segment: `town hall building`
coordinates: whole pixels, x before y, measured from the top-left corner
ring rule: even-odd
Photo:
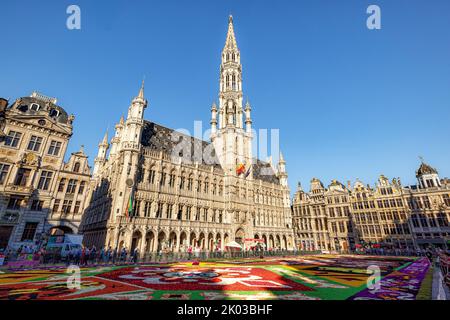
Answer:
[[[280,152],[278,165],[259,160],[252,154],[254,139],[250,103],[243,104],[242,70],[241,59],[234,32],[233,20],[230,15],[227,35],[221,58],[218,107],[214,102],[211,108],[211,133],[209,142],[191,137],[145,119],[144,114],[149,105],[144,94],[144,83],[129,107],[126,119],[122,117],[115,127],[115,134],[109,141],[107,133],[99,146],[90,187],[89,204],[86,209],[81,226],[85,244],[89,246],[138,249],[141,254],[167,249],[176,252],[186,250],[190,245],[206,251],[223,250],[228,243],[234,241],[247,248],[258,242],[267,249],[294,249],[294,239],[290,203],[290,192],[287,180],[286,162]]]

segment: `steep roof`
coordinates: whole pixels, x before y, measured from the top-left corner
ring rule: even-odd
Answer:
[[[171,155],[174,151],[177,152],[175,148],[177,146],[181,143],[187,143],[191,145],[180,149],[190,150],[192,158],[195,155],[204,155],[198,162],[204,165],[211,165],[215,167],[221,168],[220,163],[215,153],[215,149],[211,143],[180,133],[174,130],[150,121],[145,120],[141,140],[142,146]],[[261,180],[270,183],[279,184],[280,182],[273,169],[270,164],[256,159],[256,163],[252,165],[253,176],[255,180]],[[211,155],[211,159],[205,159],[209,154]]]
[[[438,174],[437,170],[429,165],[423,162],[422,162],[419,168],[416,172],[416,177],[418,177],[425,174]]]
[[[201,140],[178,132],[174,130],[152,122],[145,120],[141,140],[142,145],[153,150],[162,151],[170,155],[177,152],[174,148],[180,144],[187,143],[191,145],[179,149],[189,150],[194,160],[196,155],[205,155],[198,159],[200,164],[209,165],[213,165],[217,167],[221,167],[215,153],[214,147],[209,143]],[[211,154],[211,159],[205,159],[208,154]],[[177,156],[187,156],[178,153]]]

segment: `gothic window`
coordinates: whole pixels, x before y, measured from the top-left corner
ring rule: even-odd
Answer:
[[[80,169],[80,163],[78,162],[77,161],[74,165],[73,171],[78,173]]]
[[[173,210],[173,204],[168,204],[167,209],[167,218],[170,219],[172,218]]]
[[[153,166],[150,170],[149,177],[149,182],[152,184],[156,183],[155,182],[155,171]]]
[[[210,180],[206,179],[204,185],[204,193],[207,194],[209,193],[209,181]]]
[[[200,221],[200,210],[202,209],[198,208],[197,208],[195,217],[195,221]]]
[[[191,220],[191,208],[192,207],[188,206],[186,208],[186,218],[187,220]]]
[[[146,217],[150,217],[150,213],[151,203],[147,201],[146,200],[144,207],[144,216]]]
[[[181,176],[180,183],[180,188],[182,191],[185,187],[185,177],[183,176]]]
[[[189,191],[192,191],[193,185],[193,178],[191,174],[188,179],[188,186],[187,186]]]
[[[160,218],[162,217],[163,209],[163,205],[162,203],[158,203],[157,211],[156,214],[156,218]]]
[[[164,172],[162,172],[161,175],[160,186],[165,186],[166,182],[166,178],[167,174]]]
[[[176,179],[175,171],[173,170],[170,175],[169,178],[169,185],[172,189],[174,187],[175,183],[175,177]]]

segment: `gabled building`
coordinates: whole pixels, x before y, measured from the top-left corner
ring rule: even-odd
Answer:
[[[3,140],[0,144],[0,248],[15,247],[22,245],[37,246],[45,240],[45,235],[49,233],[51,228],[60,226],[60,221],[51,218],[56,196],[55,191],[62,176],[69,174],[77,177],[77,183],[82,180],[89,181],[89,169],[85,163],[84,176],[80,178],[78,174],[67,168],[64,162],[64,157],[69,140],[72,135],[74,116],[67,113],[61,106],[57,105],[57,99],[33,92],[31,96],[19,98],[12,104],[5,107],[3,130],[5,135]],[[76,218],[81,220],[82,209]],[[72,228],[66,232],[76,232],[76,228]],[[72,212],[70,207],[66,213]],[[67,215],[66,220],[72,220]]]
[[[433,246],[444,248],[448,248],[450,239],[450,184],[448,179],[440,179],[437,170],[422,161],[420,166],[416,173],[418,184],[411,186],[402,186],[400,178],[389,179],[382,174],[374,188],[357,181],[352,188],[349,182],[347,188],[335,181],[326,190],[318,179],[312,179],[310,192],[306,193],[300,187],[293,198],[293,216],[296,241],[300,249],[312,249],[346,251],[345,247],[353,251],[356,247],[372,247],[392,249],[415,249]],[[334,207],[336,202],[341,204],[345,212],[343,221],[336,222],[348,228],[336,228],[333,222],[339,214]],[[342,193],[341,197],[325,199],[326,194],[338,190]],[[337,243],[344,241],[348,237],[347,246]],[[343,233],[336,233],[342,229]]]

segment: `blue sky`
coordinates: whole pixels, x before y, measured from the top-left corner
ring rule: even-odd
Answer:
[[[286,159],[291,189],[295,190],[298,180],[308,189],[311,177],[318,177],[326,184],[335,178],[343,182],[357,178],[372,185],[381,173],[391,177],[400,177],[403,183],[415,183],[414,173],[419,164],[419,154],[439,170],[442,176],[450,176],[450,107],[450,2],[446,0],[421,1],[417,0],[353,0],[264,1],[260,0],[126,1],[35,1],[0,1],[2,49],[0,53],[0,95],[13,99],[28,95],[34,90],[56,97],[65,109],[76,116],[69,152],[75,151],[83,144],[92,164],[98,145],[107,127],[112,131],[120,116],[126,113],[131,99],[137,94],[142,77],[146,75],[146,96],[150,103],[145,118],[170,127],[193,130],[193,120],[201,120],[209,124],[211,102],[217,98],[220,55],[225,39],[228,15],[233,13],[237,40],[241,51],[244,77],[244,93],[252,102],[254,128],[280,128],[281,147]],[[71,4],[79,5],[82,12],[82,30],[72,32],[66,28],[66,7]],[[374,31],[366,28],[366,8],[371,4],[379,4],[382,14],[382,29]]]

